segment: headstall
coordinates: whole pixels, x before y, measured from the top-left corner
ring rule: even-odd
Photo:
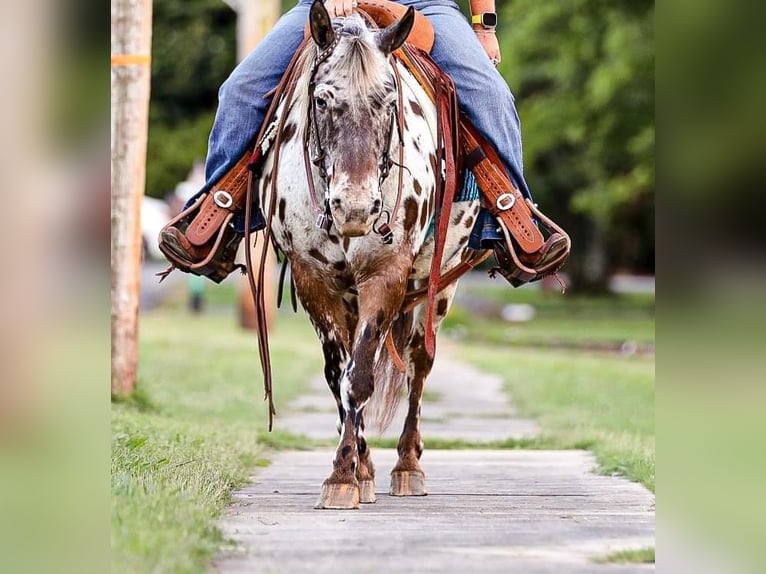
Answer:
[[[329,199],[329,176],[326,163],[327,155],[321,141],[317,119],[317,105],[315,95],[316,82],[315,78],[320,65],[328,60],[337,46],[341,32],[336,31],[335,37],[330,45],[317,53],[310,71],[308,118],[309,129],[305,130],[304,143],[304,162],[311,200],[317,215],[315,222],[316,227],[329,232],[332,226],[332,218]],[[390,106],[390,123],[381,155],[378,164],[379,174],[378,181],[380,189],[387,178],[394,163],[389,154],[395,128],[399,139],[399,177],[397,195],[394,207],[391,211],[383,209],[380,216],[373,226],[373,231],[380,235],[385,244],[390,244],[394,241],[390,224],[395,218],[401,199],[403,184],[402,176],[404,153],[402,108],[403,97],[400,77],[396,62],[392,56],[389,61],[394,71],[397,99]],[[321,204],[318,195],[311,165],[315,166],[324,185],[324,196]],[[381,222],[385,216],[385,222]]]

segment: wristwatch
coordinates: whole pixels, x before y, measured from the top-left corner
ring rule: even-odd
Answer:
[[[480,25],[484,28],[494,30],[497,26],[498,19],[496,13],[492,12],[485,12],[485,13],[474,15],[472,17],[471,23],[475,25]]]

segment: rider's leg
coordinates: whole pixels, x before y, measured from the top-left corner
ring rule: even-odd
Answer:
[[[206,168],[206,182],[202,189],[188,201],[185,210],[195,204],[200,196],[229,176],[242,179],[237,173],[230,173],[245,154],[259,130],[271,101],[264,96],[278,85],[304,35],[304,30],[312,0],[300,0],[299,4],[282,17],[273,29],[236,68],[219,90],[219,104],[209,140]],[[236,236],[227,239],[229,247],[223,250],[217,248],[217,235],[204,246],[192,244],[185,231],[202,214],[200,210],[163,229],[160,235],[160,246],[173,264],[182,269],[207,276],[218,282],[234,269],[234,256],[236,252]],[[210,262],[203,267],[192,267],[205,261]]]
[[[411,5],[422,12],[433,23],[436,34],[432,57],[451,77],[455,83],[461,109],[480,133],[495,149],[517,187],[528,197],[528,189],[523,180],[523,167],[520,123],[513,96],[506,82],[490,61],[467,20],[453,0],[398,0],[405,5]]]
[[[524,179],[520,123],[513,96],[506,82],[487,56],[470,24],[453,0],[399,0],[402,4],[411,5],[420,10],[433,24],[435,31],[435,42],[432,52],[433,59],[451,76],[455,84],[461,109],[479,132],[494,148],[512,181],[525,197],[531,199],[531,195]],[[553,231],[535,253],[520,253],[520,258],[528,268],[543,269],[559,260],[568,250],[568,237]],[[489,222],[489,229],[486,233],[486,239],[496,242],[500,237],[494,220],[485,212],[484,223]],[[523,283],[540,276],[524,272],[508,272],[514,285]]]
[[[300,0],[299,4],[283,16],[269,33],[258,45],[236,68],[222,86],[219,92],[219,104],[209,141],[206,163],[206,190],[222,177],[240,160],[260,128],[271,101],[263,96],[277,86],[294,53],[302,41],[312,0]]]

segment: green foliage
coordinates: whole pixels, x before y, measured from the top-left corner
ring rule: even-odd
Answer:
[[[236,65],[236,15],[222,0],[155,0],[154,5],[154,18],[152,78],[152,114],[156,121],[176,122],[204,112],[208,113],[216,106],[218,88]]]
[[[587,251],[595,248],[604,252],[589,255],[607,259],[596,271],[603,282],[608,268],[621,265],[653,270],[654,115],[654,2],[614,2],[583,0],[543,3],[527,0],[515,0],[501,15],[501,45],[504,58],[500,68],[514,91],[524,127],[526,170],[530,184],[540,203],[568,226],[574,236],[575,258],[569,268],[578,283],[578,268],[587,264]]]
[[[221,0],[154,0],[150,123],[147,171],[147,195],[161,197],[172,191],[176,184],[184,179],[195,162],[204,159],[209,132],[217,102],[217,93],[221,84],[232,71],[236,63],[236,14]]]
[[[152,197],[163,197],[174,190],[177,183],[184,180],[195,162],[205,160],[209,132],[213,122],[213,112],[203,112],[186,120],[171,122],[152,120],[149,135],[147,155],[147,189]]]

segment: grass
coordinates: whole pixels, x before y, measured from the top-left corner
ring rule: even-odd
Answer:
[[[506,345],[487,344],[487,337],[450,346],[461,358],[501,376],[521,415],[537,419],[542,428],[544,448],[587,448],[595,453],[602,473],[620,475],[643,484],[653,491],[655,487],[654,397],[654,357],[627,356],[611,353],[586,353],[563,349],[537,348],[518,348]],[[578,301],[575,306],[584,317],[596,317],[602,312],[608,315],[611,308],[621,317],[641,315],[649,305],[648,298],[641,298]],[[549,337],[570,337],[571,318],[564,313],[561,302],[550,304],[546,326]],[[627,323],[621,326],[625,333],[633,337],[638,333],[647,333],[646,340],[653,340],[653,318],[647,317],[636,332],[629,330]],[[601,336],[586,330],[583,325],[580,338],[586,339]],[[535,292],[527,291],[524,297],[542,297]],[[486,323],[498,324],[497,320],[484,319]],[[594,319],[586,319],[585,326]]]
[[[617,563],[621,564],[634,563],[655,564],[655,549],[651,547],[633,550],[628,550],[616,552],[600,558],[595,559],[594,562],[599,563]]]
[[[635,348],[639,351],[652,351],[654,346],[654,296],[644,294],[599,297],[595,298],[548,292],[529,288],[511,289],[501,284],[470,284],[461,287],[461,295],[444,323],[445,330],[455,338],[514,346],[536,346],[570,348],[589,350],[619,350],[625,347]],[[535,314],[531,322],[513,323],[500,320],[503,308],[512,304],[524,304],[533,306]]]
[[[231,490],[246,481],[251,468],[269,464],[263,453],[266,447],[300,444],[301,439],[282,432],[268,433],[255,335],[238,330],[233,310],[223,315],[213,303],[208,314],[196,317],[185,314],[181,300],[167,307],[142,316],[138,393],[127,400],[112,404],[112,571],[118,572],[203,572],[223,540],[214,521],[229,503]],[[305,317],[280,316],[272,341],[272,356],[275,367],[275,398],[278,410],[299,393],[310,376],[321,372],[319,349]],[[221,304],[231,297],[218,294]]]

